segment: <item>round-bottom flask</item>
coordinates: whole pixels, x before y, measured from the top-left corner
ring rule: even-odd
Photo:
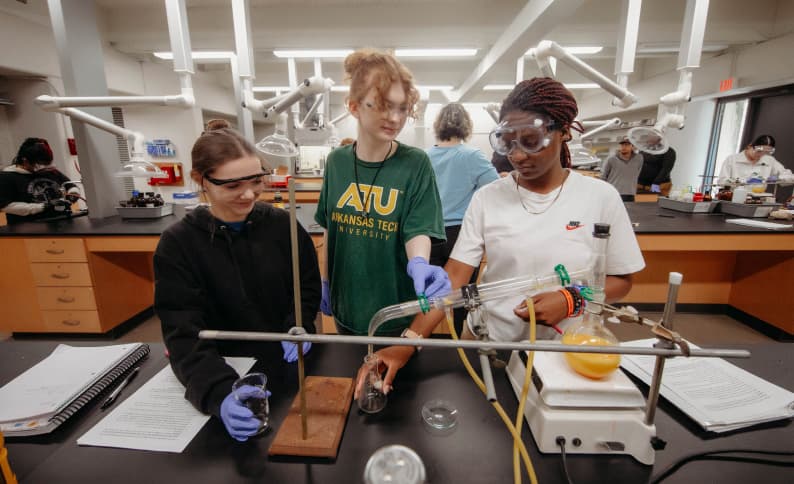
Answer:
[[[380,362],[378,356],[374,354],[370,354],[364,357],[364,362],[367,372],[357,403],[359,408],[364,412],[369,413],[378,413],[384,408],[387,402],[387,397],[383,391],[383,382],[378,368]]]
[[[606,328],[597,315],[586,312],[582,321],[568,328],[562,337],[562,343],[570,345],[603,346],[619,345],[619,340]],[[606,377],[618,368],[620,364],[620,355],[616,354],[588,353],[564,353],[566,360],[573,370],[586,377],[594,379],[600,379]]]

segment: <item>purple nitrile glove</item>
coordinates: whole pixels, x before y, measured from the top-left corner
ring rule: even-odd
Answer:
[[[748,178],[746,181],[746,183],[751,184],[759,184],[764,182],[763,178],[762,178],[759,176],[755,176]]]
[[[779,177],[776,175],[770,175],[767,179],[766,181],[769,183],[774,183],[778,181],[779,181]]]
[[[654,193],[660,193],[661,191],[660,185],[656,184],[652,184],[651,187],[651,192]]]
[[[332,312],[330,298],[330,285],[328,280],[322,280],[322,294],[320,308],[321,311],[324,315],[331,316]]]
[[[424,257],[416,256],[409,260],[407,267],[407,273],[413,280],[415,291],[417,295],[423,294],[429,298],[448,294],[451,290],[451,283],[447,274],[444,269],[438,266],[430,265]]]
[[[220,408],[220,413],[221,419],[228,433],[236,440],[241,441],[246,441],[250,436],[255,435],[261,424],[261,420],[255,419],[251,410],[246,407],[238,398],[244,398],[259,394],[263,389],[252,386],[243,386],[237,390],[237,396],[232,392],[224,398]],[[266,390],[266,396],[268,397],[272,394]]]
[[[298,360],[298,347],[297,343],[292,342],[288,341],[282,341],[281,343],[283,350],[283,358],[287,363],[292,363]],[[303,342],[303,354],[306,355],[310,351],[312,344],[311,342]]]

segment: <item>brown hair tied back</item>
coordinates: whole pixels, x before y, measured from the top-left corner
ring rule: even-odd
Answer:
[[[201,176],[209,174],[218,167],[226,162],[249,156],[259,157],[254,146],[239,133],[231,128],[221,128],[204,132],[196,141],[191,149],[192,168],[193,172]]]
[[[410,71],[391,54],[382,52],[375,49],[367,48],[355,51],[344,59],[344,68],[346,75],[346,79],[350,81],[350,89],[347,101],[361,102],[372,87],[376,90],[376,103],[378,108],[382,110],[386,108],[386,98],[392,85],[396,83],[402,84],[406,97],[405,103],[409,108],[409,116],[415,119],[416,111],[416,105],[419,100],[419,93],[413,83],[413,77]]]
[[[579,132],[584,132],[581,124],[574,120],[578,114],[578,106],[572,93],[561,83],[553,79],[545,77],[537,77],[519,82],[502,103],[500,111],[500,121],[510,112],[519,111],[532,112],[546,115],[559,126],[559,130],[565,132],[569,129],[573,129]],[[561,165],[565,168],[571,167],[571,158],[567,143],[563,141],[560,157]]]

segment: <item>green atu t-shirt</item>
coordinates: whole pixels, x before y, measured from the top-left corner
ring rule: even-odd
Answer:
[[[432,238],[445,239],[441,203],[432,166],[425,152],[399,143],[394,155],[382,163],[355,161],[352,145],[336,149],[328,155],[324,180],[315,217],[316,222],[328,230],[328,274],[331,290],[332,311],[339,325],[357,334],[366,334],[371,317],[382,307],[416,299],[413,282],[406,272],[408,262],[404,244],[417,235],[426,235]],[[385,323],[377,333],[382,335],[397,334],[409,325],[412,318],[407,317]],[[357,166],[359,184],[357,190],[354,160]]]

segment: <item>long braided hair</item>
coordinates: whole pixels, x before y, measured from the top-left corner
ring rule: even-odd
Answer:
[[[571,92],[561,83],[551,78],[545,77],[537,77],[519,82],[502,103],[500,111],[500,121],[509,113],[515,111],[522,111],[533,112],[546,115],[559,126],[559,130],[564,132],[571,128],[582,133],[583,129],[579,122],[574,120],[578,113],[578,107],[575,99]],[[560,154],[560,161],[563,168],[569,168],[571,164],[571,158],[567,143],[563,141]]]

